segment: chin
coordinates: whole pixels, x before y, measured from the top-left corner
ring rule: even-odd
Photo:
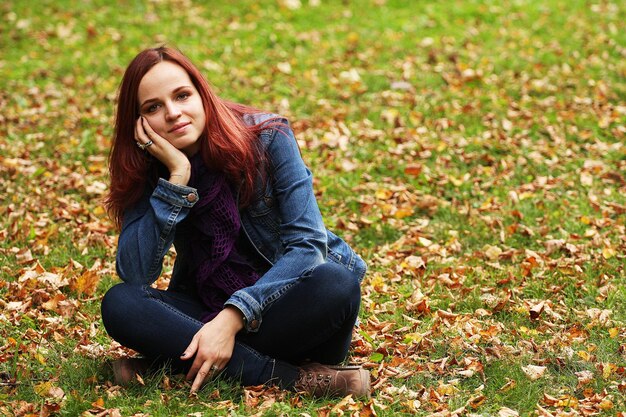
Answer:
[[[198,141],[197,140],[189,143],[179,144],[177,147],[178,149],[186,153],[193,152],[191,153],[196,153],[200,148]]]
[[[182,150],[188,148],[188,147],[192,147],[198,143],[198,138],[194,139],[190,139],[186,138],[182,137],[184,138],[175,138],[171,141],[169,142],[171,143],[178,149]]]

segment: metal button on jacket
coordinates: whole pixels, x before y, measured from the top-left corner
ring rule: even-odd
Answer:
[[[197,200],[197,196],[193,193],[191,193],[187,195],[186,198],[189,202],[195,202]]]
[[[250,327],[252,330],[256,330],[259,326],[259,321],[255,319],[250,322]]]

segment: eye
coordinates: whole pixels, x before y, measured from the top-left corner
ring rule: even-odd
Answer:
[[[152,113],[156,111],[158,109],[159,105],[160,104],[153,104],[151,105],[145,109],[145,112],[148,113]]]
[[[186,99],[190,96],[190,93],[186,92],[181,92],[181,93],[177,95],[177,99],[181,101],[185,100]]]

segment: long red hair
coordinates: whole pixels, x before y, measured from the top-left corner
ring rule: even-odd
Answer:
[[[264,156],[258,138],[262,125],[247,126],[243,120],[243,115],[260,111],[251,107],[221,99],[215,94],[207,81],[191,61],[179,51],[168,47],[162,46],[140,52],[127,67],[120,86],[116,114],[114,135],[109,159],[110,189],[105,199],[105,207],[120,228],[125,210],[133,206],[142,196],[148,184],[157,184],[160,161],[136,147],[134,135],[135,122],[139,115],[138,88],[141,80],[152,67],[163,61],[169,61],[179,65],[186,71],[201,97],[206,117],[206,124],[199,140],[202,158],[207,165],[223,173],[232,185],[239,188],[240,204],[244,206],[250,202],[254,194],[254,187],[257,176],[257,167],[264,162]]]

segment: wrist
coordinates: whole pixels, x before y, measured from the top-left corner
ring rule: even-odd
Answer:
[[[181,185],[187,185],[189,181],[190,177],[190,173],[188,169],[187,171],[171,171],[169,176],[169,180],[168,181],[174,184]]]
[[[235,307],[231,306],[226,306],[220,313],[223,317],[225,321],[226,325],[235,334],[244,328],[244,318],[243,314],[240,310]]]
[[[187,185],[187,181],[184,180],[184,176],[181,174],[170,174],[168,181],[173,184],[180,185]]]

